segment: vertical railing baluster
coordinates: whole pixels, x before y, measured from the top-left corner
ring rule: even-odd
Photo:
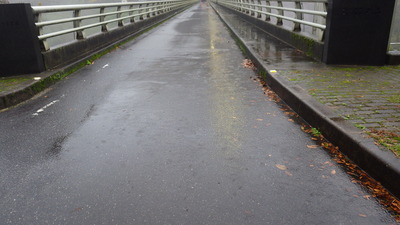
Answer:
[[[258,12],[257,14],[257,18],[262,18],[262,15],[261,10],[262,12],[263,10],[261,0],[257,0],[258,8],[258,10],[261,12]]]
[[[48,43],[46,39],[44,39],[39,41],[40,47],[42,51],[48,51],[50,48]],[[33,16],[35,16],[34,21],[35,19],[35,23],[42,21],[42,15],[41,13],[37,13]],[[38,27],[37,30],[38,31],[38,35],[42,35],[43,33],[43,27]]]
[[[282,18],[277,17],[277,25],[279,26],[283,25],[283,21]],[[282,9],[278,9],[277,12],[278,10],[278,15],[279,15],[283,16],[284,14]],[[278,7],[283,7],[283,5],[282,1],[278,1],[277,4],[278,2]]]
[[[146,18],[150,18],[151,16],[150,8],[150,4],[148,2],[146,5],[146,9],[147,15],[146,13]]]
[[[156,14],[158,11],[158,4],[157,3],[153,3],[152,6],[153,6],[152,9],[152,15],[154,16],[158,15]]]
[[[251,8],[251,6],[250,3],[251,5],[251,0],[247,0],[247,4],[248,14],[252,15],[251,14],[252,12]]]
[[[81,39],[85,39],[85,35],[83,30],[80,30],[76,31],[76,39],[81,40]],[[82,20],[75,20],[73,23],[73,27],[76,28],[82,27],[81,26],[81,24]],[[75,18],[80,16],[80,10],[78,9],[79,10],[74,10],[73,13],[73,17],[75,17]]]
[[[167,3],[165,2],[160,2],[160,12],[161,14],[165,12],[165,10]]]
[[[118,27],[120,27],[124,26],[123,21],[124,20],[118,20]],[[117,12],[120,12],[121,10],[121,6],[118,6],[117,8]],[[117,13],[117,18],[121,18],[121,14],[123,13]]]
[[[167,12],[166,8],[168,4],[167,2],[163,2],[159,3],[161,4],[161,13],[163,13]]]
[[[249,8],[251,9],[251,11],[250,15],[253,16],[255,15],[254,8],[255,10],[254,1],[255,0],[250,0],[251,5],[252,4]]]
[[[322,34],[320,38],[320,42],[321,41],[323,42],[325,38],[325,36],[326,30],[324,30],[326,29],[322,30]],[[323,8],[324,12],[327,12],[328,6],[328,2],[324,3],[323,4]],[[324,17],[323,23],[326,25],[326,17]]]
[[[301,24],[297,22],[294,22],[294,24],[293,31],[298,32],[302,31],[301,30]],[[295,18],[299,20],[303,20],[303,13],[299,12],[295,12],[296,17]],[[296,1],[295,4],[295,8],[298,9],[302,9],[302,3],[298,1]]]
[[[162,10],[163,4],[162,2],[158,2],[157,5],[158,5],[157,10],[157,15],[162,14]]]
[[[154,4],[156,4],[155,11],[155,15],[159,15],[161,12],[161,6],[160,8],[161,4],[158,2],[156,3]]]
[[[266,12],[269,13],[271,13],[271,9],[269,8],[267,8],[268,6],[270,6],[271,5],[269,0],[266,0],[266,5],[267,7],[266,7]],[[270,21],[271,19],[270,15],[265,14],[267,15],[266,16],[265,21]]]
[[[103,24],[102,26],[101,24],[101,30],[102,32],[106,32],[108,31],[108,27],[107,24]],[[100,14],[104,14],[105,12],[105,7],[101,7],[100,10]],[[99,19],[100,22],[104,22],[105,20],[105,16],[100,16]]]
[[[134,6],[132,3],[129,7],[130,13],[129,11],[129,16],[131,16],[130,19],[130,23],[135,23],[135,19],[134,16],[135,18],[134,14],[135,10],[134,12]]]
[[[143,14],[143,10],[142,5],[144,4],[139,4],[139,6],[138,6],[140,10],[139,11],[140,16],[139,17],[140,20],[144,20],[143,16],[142,12]]]

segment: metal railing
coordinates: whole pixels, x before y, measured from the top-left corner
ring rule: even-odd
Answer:
[[[324,35],[324,31],[326,28],[327,4],[327,0],[284,0],[280,1],[258,0],[212,0],[216,3],[224,6],[255,17],[262,20],[295,32],[300,32],[306,36],[311,37],[319,41],[323,41]]]
[[[63,36],[63,38],[51,46],[59,44],[64,44],[72,40],[81,40],[87,37],[86,30],[91,35],[108,31],[115,28],[120,27],[174,10],[192,4],[195,0],[168,0],[166,1],[152,1],[138,2],[116,3],[91,4],[71,5],[47,6],[36,6],[32,7],[35,17],[35,24],[38,29],[39,33],[38,39],[40,39],[42,51],[47,51],[51,49],[48,40]],[[65,37],[71,34],[75,37]]]

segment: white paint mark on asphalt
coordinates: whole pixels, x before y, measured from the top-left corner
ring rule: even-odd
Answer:
[[[103,69],[110,66],[108,65],[110,64],[105,64],[102,68]],[[101,69],[98,69],[96,72],[96,73],[101,71]]]
[[[40,115],[39,114],[39,113],[44,112],[45,109],[49,107],[58,102],[59,102],[59,100],[55,100],[51,102],[43,107],[39,109],[34,113],[31,115],[36,116]]]

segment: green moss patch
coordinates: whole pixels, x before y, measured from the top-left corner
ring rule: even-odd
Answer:
[[[11,78],[0,78],[0,92],[5,92],[13,90],[15,87],[15,86],[26,83],[32,81],[32,78],[22,77],[13,77]]]

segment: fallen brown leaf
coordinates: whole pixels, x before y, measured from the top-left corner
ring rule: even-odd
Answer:
[[[320,147],[317,145],[307,145],[308,148],[313,149]]]
[[[372,195],[365,195],[362,197],[368,200],[370,200],[371,196]]]
[[[254,70],[256,69],[254,63],[249,59],[244,59],[242,63],[242,65],[245,69],[246,68]]]
[[[285,174],[289,176],[293,176],[293,174],[288,171],[285,171]]]
[[[287,170],[287,167],[285,165],[277,164],[275,165],[278,169],[283,170]]]

